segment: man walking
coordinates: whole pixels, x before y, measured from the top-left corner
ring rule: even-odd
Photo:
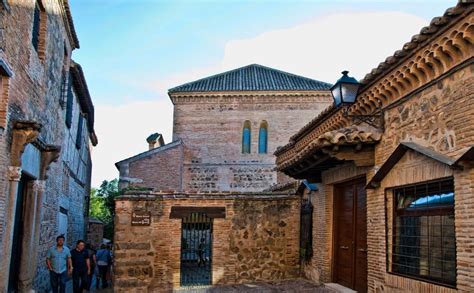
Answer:
[[[71,273],[72,266],[71,261],[71,255],[70,251],[64,244],[65,239],[63,235],[61,235],[56,238],[56,245],[50,248],[47,253],[46,260],[47,267],[50,272],[50,281],[53,293],[65,293],[65,289],[67,280],[67,274]]]
[[[88,252],[85,249],[85,242],[82,240],[78,240],[76,244],[76,248],[71,251],[72,270],[73,284],[73,289],[74,293],[81,293],[88,288],[88,276],[90,273],[90,261]]]

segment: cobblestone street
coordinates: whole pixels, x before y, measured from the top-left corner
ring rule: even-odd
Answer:
[[[309,281],[300,279],[298,280],[286,281],[282,282],[262,283],[254,283],[235,285],[220,286],[216,287],[208,288],[184,289],[173,291],[180,293],[224,293],[247,292],[257,293],[292,292],[331,292],[331,291],[323,287],[317,285]]]

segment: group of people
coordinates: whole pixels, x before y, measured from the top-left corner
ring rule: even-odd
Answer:
[[[85,290],[90,291],[94,275],[97,277],[96,285],[98,289],[101,282],[104,289],[108,286],[107,274],[112,263],[112,254],[110,249],[103,243],[99,250],[95,251],[91,245],[87,244],[82,240],[77,240],[75,248],[71,250],[64,245],[65,237],[61,235],[56,238],[56,244],[47,251],[46,263],[50,273],[50,280],[53,293],[64,293],[66,289],[66,284],[69,278],[72,277],[73,283],[73,293],[81,293]]]

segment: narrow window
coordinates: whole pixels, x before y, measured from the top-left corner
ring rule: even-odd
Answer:
[[[32,44],[38,55],[43,61],[45,52],[45,44],[46,20],[46,12],[40,0],[35,0],[35,6],[33,11],[33,15],[32,40]]]
[[[69,129],[71,127],[73,110],[73,105],[74,99],[72,85],[72,75],[73,74],[69,73],[68,83],[67,92],[66,115],[66,124]]]
[[[450,286],[456,286],[456,244],[454,218],[454,185],[452,179],[447,179],[394,189],[393,227],[392,272],[418,279],[422,279]]]
[[[79,117],[78,126],[76,140],[76,148],[79,149],[81,148],[82,143],[82,139],[83,121],[83,114],[81,113],[80,112]]]
[[[265,154],[267,153],[267,149],[268,141],[267,143],[268,129],[268,125],[267,121],[263,120],[260,125],[259,134],[259,148],[258,150],[260,154]]]
[[[0,127],[1,131],[4,131],[6,127],[6,122],[8,105],[7,86],[8,78],[0,74]]]
[[[66,104],[66,98],[68,91],[68,70],[67,72],[68,64],[68,53],[65,41],[64,44],[63,66],[61,80],[61,91],[60,95],[59,104],[63,110]]]
[[[251,153],[251,124],[249,120],[246,120],[244,123],[243,129],[242,140],[242,153],[247,154]]]
[[[8,95],[9,85],[9,79],[12,75],[11,71],[5,63],[0,58],[0,133],[5,130],[7,123],[7,115],[9,99]]]
[[[40,31],[40,15],[41,17],[40,5],[38,1],[35,1],[34,13],[33,17],[33,21],[32,40],[32,44],[36,51],[38,51],[39,47]]]

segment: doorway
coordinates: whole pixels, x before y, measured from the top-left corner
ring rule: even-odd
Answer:
[[[194,286],[211,285],[212,265],[212,218],[210,218],[204,213],[192,213],[182,219],[181,254],[181,276],[180,280],[181,286]]]
[[[367,292],[367,217],[366,202],[365,177],[363,178],[342,183],[335,186],[334,195],[334,260],[333,279],[335,282],[360,292]]]
[[[9,269],[8,292],[18,292],[21,258],[22,251],[23,233],[24,212],[25,208],[25,201],[28,190],[28,184],[32,179],[26,175],[23,173],[18,184],[17,194],[17,198],[15,210],[15,217],[13,223],[13,233],[12,244],[11,257]]]

